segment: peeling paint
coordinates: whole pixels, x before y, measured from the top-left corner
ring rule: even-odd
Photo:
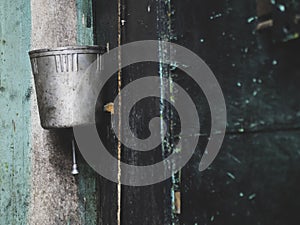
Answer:
[[[11,2],[3,1],[0,2],[0,50],[1,54],[0,67],[0,113],[1,117],[0,138],[0,188],[1,192],[0,197],[0,224],[26,224],[28,216],[29,193],[30,185],[29,181],[31,173],[30,170],[30,159],[29,155],[31,151],[29,122],[30,120],[30,102],[22,103],[23,98],[22,94],[30,85],[30,67],[28,60],[27,52],[30,46],[30,2],[26,2],[19,0]],[[15,8],[21,5],[23,6],[22,10],[16,11]],[[19,113],[23,117],[16,117]],[[15,28],[18,22],[18,29]]]

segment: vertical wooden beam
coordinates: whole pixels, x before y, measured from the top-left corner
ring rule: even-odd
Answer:
[[[118,46],[118,31],[117,27],[118,23],[118,0],[112,0],[108,1],[96,0],[94,5],[95,15],[95,22],[94,26],[95,32],[95,44],[105,46],[109,49],[114,48]],[[111,102],[113,102],[118,90],[118,81],[117,76],[113,76],[107,83],[101,91],[99,102],[100,105],[99,110],[96,115],[98,131],[101,137],[101,139],[111,151],[110,153],[117,157],[117,145],[114,133],[113,133],[110,122],[111,118],[111,114],[102,110],[105,105]],[[99,206],[98,210],[99,214],[100,224],[108,224],[113,225],[117,224],[117,214],[118,206],[117,185],[114,183],[102,177],[99,177]]]
[[[72,162],[71,139],[72,131],[64,129],[60,130],[44,130],[40,125],[35,93],[33,90],[32,107],[31,111],[32,119],[32,166],[31,189],[31,197],[29,223],[32,224],[81,224],[78,207],[78,188],[74,176],[71,174]],[[66,1],[52,0],[31,0],[32,28],[32,49],[49,48],[76,44],[77,24],[76,4],[75,0]]]
[[[85,161],[82,156],[79,155],[79,173],[77,183],[78,181],[79,203],[79,210],[80,214],[81,224],[94,225],[98,224],[99,216],[99,211],[98,207],[100,199],[98,188],[98,175]],[[92,0],[86,0],[88,1],[81,0],[77,0],[76,4],[77,6],[77,45],[94,45],[94,33],[93,31],[94,27],[93,8],[93,4]]]
[[[93,45],[94,43],[94,26],[93,5],[93,1],[91,0],[76,0],[77,10],[77,44],[82,45]]]

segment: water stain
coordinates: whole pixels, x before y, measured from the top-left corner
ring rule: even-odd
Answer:
[[[11,101],[15,99],[15,98],[18,96],[14,93],[10,95],[9,98]]]
[[[32,87],[29,87],[26,92],[25,95],[25,100],[28,101],[29,101],[32,94]]]
[[[16,125],[14,120],[12,120],[13,131],[15,132],[16,130]]]

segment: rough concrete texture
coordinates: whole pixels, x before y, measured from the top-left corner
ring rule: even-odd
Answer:
[[[71,148],[71,130],[61,130],[45,131],[40,125],[35,90],[32,99],[32,148],[32,169],[31,194],[29,224],[81,224],[78,209],[78,189],[75,178],[71,174],[72,161]],[[75,0],[64,1],[56,0],[31,0],[32,24],[32,49],[49,48],[76,44],[76,27],[77,23],[76,4]]]
[[[76,0],[63,1],[57,0],[31,0],[32,18],[32,49],[40,48],[57,47],[76,44],[76,36],[77,34],[76,29],[77,23],[76,4]]]

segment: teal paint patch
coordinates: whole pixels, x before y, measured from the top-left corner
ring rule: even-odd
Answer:
[[[27,52],[30,48],[31,23],[30,6],[30,1],[18,0],[13,1],[0,1],[0,156],[0,224],[27,224],[27,217],[30,185],[29,181],[30,177],[30,106],[31,84],[31,75],[30,64]]]
[[[81,224],[86,225],[93,225],[100,224],[96,221],[98,221],[98,203],[99,199],[98,198],[99,194],[97,194],[97,175],[87,163],[81,158],[78,163],[79,163],[79,169],[80,169],[77,182],[78,186],[79,196],[79,202],[80,218]]]
[[[173,21],[175,12],[171,5],[171,0],[163,0],[158,3],[157,8],[158,17],[157,24],[158,39],[164,41],[173,41],[177,39],[177,38],[173,31],[172,26]],[[166,52],[162,49],[165,47],[161,44],[159,47],[159,56],[160,60],[159,69],[159,75],[161,79],[161,100],[160,98],[161,106],[160,113],[162,119],[166,107],[164,103],[165,93],[168,92],[170,96],[169,101],[175,103],[174,94],[174,84],[172,78],[174,75],[172,69],[168,66],[162,63],[163,59],[172,59],[170,52]],[[176,207],[176,198],[175,193],[180,192],[181,180],[181,171],[171,176],[171,181],[172,183],[170,191],[170,197],[171,209],[171,214],[172,224],[179,224],[179,216],[181,209]],[[168,140],[165,145],[162,145],[162,149],[163,157],[173,151],[181,151],[181,148],[173,149],[172,145],[167,143],[174,143],[173,131],[172,127],[170,131],[171,135],[168,137],[169,141]],[[165,138],[164,133],[163,127],[164,122],[161,118],[161,140],[163,144]],[[173,124],[174,120],[173,112],[168,110],[170,112],[167,112],[170,123]],[[163,81],[163,78],[169,78],[169,83],[165,84]]]
[[[77,6],[77,34],[77,43],[80,45],[93,45],[94,43],[94,34],[93,30],[94,24],[92,4],[92,0],[77,0],[76,4]]]
[[[80,157],[78,161],[79,167],[79,173],[77,182],[78,186],[79,196],[79,204],[80,216],[81,224],[88,225],[94,225],[99,224],[98,219],[98,196],[99,196],[97,188],[97,175],[95,171],[86,163],[84,159]],[[92,0],[86,0],[88,1],[81,0],[77,0],[77,45],[94,45],[93,19]]]

